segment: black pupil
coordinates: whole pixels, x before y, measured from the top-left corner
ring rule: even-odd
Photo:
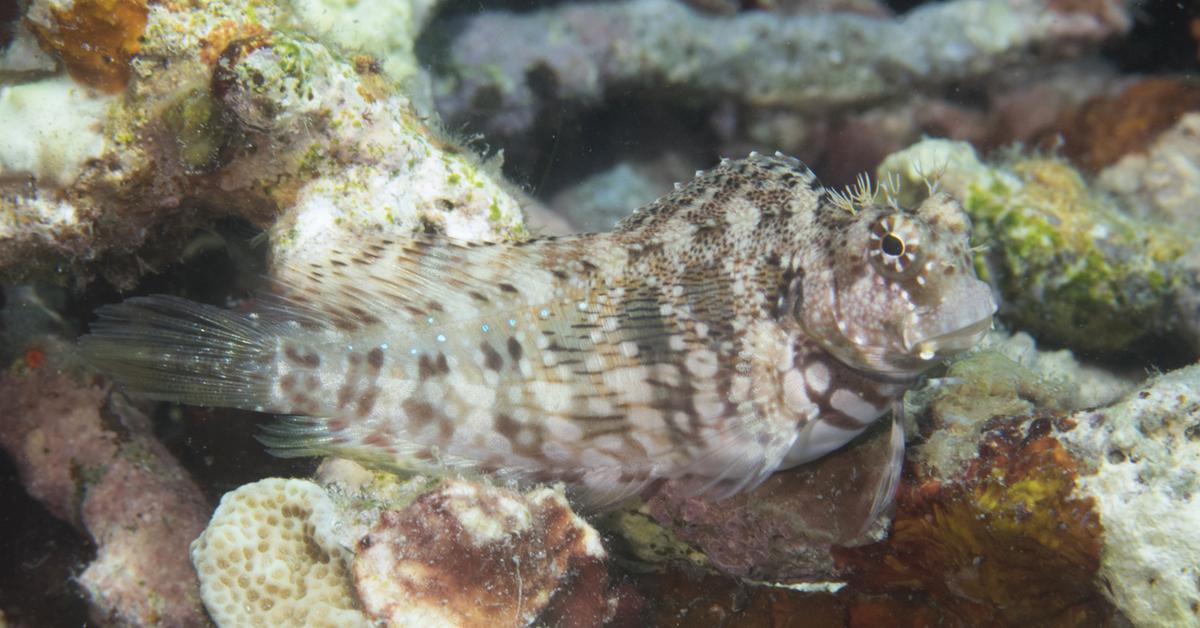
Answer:
[[[904,251],[904,244],[902,240],[893,233],[888,233],[882,240],[881,245],[882,251],[889,256],[900,256]]]

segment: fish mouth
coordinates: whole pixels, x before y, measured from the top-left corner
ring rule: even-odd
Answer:
[[[905,351],[923,360],[943,359],[972,348],[992,326],[993,316],[997,309],[988,284],[976,280],[962,286],[942,302],[955,305],[939,307],[921,317],[918,324],[910,325],[902,336]]]

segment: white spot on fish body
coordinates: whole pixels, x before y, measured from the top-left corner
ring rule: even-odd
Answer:
[[[575,462],[572,450],[565,446],[562,442],[551,440],[547,440],[542,443],[541,450],[542,455],[550,462],[558,464],[571,464]]]
[[[605,367],[605,363],[603,357],[599,354],[592,352],[585,358],[584,363],[585,369],[590,373],[599,373],[603,371]]]
[[[421,396],[426,402],[435,405],[441,403],[445,396],[445,389],[440,383],[434,382],[425,382],[420,386]]]
[[[853,392],[847,389],[836,389],[830,397],[830,403],[833,408],[854,419],[865,424],[873,421],[881,414],[882,410],[870,404]]]
[[[661,412],[652,408],[640,406],[635,406],[630,408],[627,414],[627,418],[630,424],[637,430],[648,432],[652,432],[660,429],[663,424],[663,418]]]
[[[549,416],[545,418],[544,426],[546,433],[559,442],[573,442],[581,440],[584,434],[582,428],[574,422],[557,416]]]
[[[725,408],[725,404],[718,394],[711,392],[696,394],[693,400],[693,405],[699,418],[704,421],[709,422],[722,416]]]
[[[741,198],[734,198],[728,205],[725,215],[725,220],[729,226],[732,234],[736,237],[745,237],[751,235],[758,226],[761,216],[761,210],[748,200]]]
[[[604,434],[591,439],[591,441],[595,447],[602,450],[619,451],[625,447],[626,443],[622,436],[615,434]]]
[[[604,416],[616,414],[616,409],[612,402],[606,399],[597,397],[590,397],[587,402],[587,411],[595,416]]]
[[[535,432],[529,429],[520,429],[517,433],[514,439],[517,445],[526,448],[533,446],[536,443],[537,439]]]
[[[713,351],[705,349],[700,349],[689,352],[686,357],[684,366],[691,375],[700,378],[710,378],[716,375],[719,369],[717,356]]]
[[[807,394],[807,388],[804,376],[796,369],[788,369],[783,378],[783,394],[784,404],[795,414],[806,414],[812,411],[814,407]]]
[[[829,386],[831,379],[831,375],[827,366],[819,360],[815,360],[808,365],[805,371],[805,379],[814,392],[821,394],[825,393]]]
[[[570,384],[563,383],[532,381],[526,384],[526,389],[532,398],[537,401],[546,412],[555,413],[567,413],[571,408],[571,402],[574,390]]]

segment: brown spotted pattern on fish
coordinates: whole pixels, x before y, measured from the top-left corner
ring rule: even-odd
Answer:
[[[827,190],[795,159],[752,155],[745,160],[727,161],[622,221],[611,233],[539,239],[515,244],[464,243],[433,236],[368,239],[305,268],[286,268],[276,294],[253,315],[243,315],[167,297],[136,299],[105,308],[82,345],[91,360],[133,390],[155,398],[289,414],[262,439],[282,456],[333,453],[406,468],[478,470],[522,478],[567,480],[594,502],[611,502],[659,479],[676,479],[718,496],[755,485],[776,469],[808,461],[838,448],[879,417],[925,369],[972,346],[989,327],[995,307],[988,288],[974,276],[968,254],[966,216],[952,199],[934,193],[915,208],[902,208],[866,184],[846,194]]]

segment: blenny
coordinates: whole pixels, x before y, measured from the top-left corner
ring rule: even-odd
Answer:
[[[611,503],[659,479],[675,480],[716,497],[753,487],[774,471],[821,457],[860,434],[930,367],[973,346],[990,327],[995,307],[989,287],[975,277],[968,249],[969,220],[955,200],[934,191],[914,208],[906,208],[867,183],[845,193],[824,189],[809,170],[793,158],[752,154],[744,160],[726,161],[621,221],[612,232],[503,243],[460,242],[436,236],[366,237],[351,248],[331,250],[324,261],[282,273],[289,279],[245,314],[167,296],[143,297],[104,307],[81,345],[88,360],[136,395],[190,404],[241,408],[286,415],[260,438],[282,456],[334,455],[422,471],[462,470],[571,483],[589,502]]]

